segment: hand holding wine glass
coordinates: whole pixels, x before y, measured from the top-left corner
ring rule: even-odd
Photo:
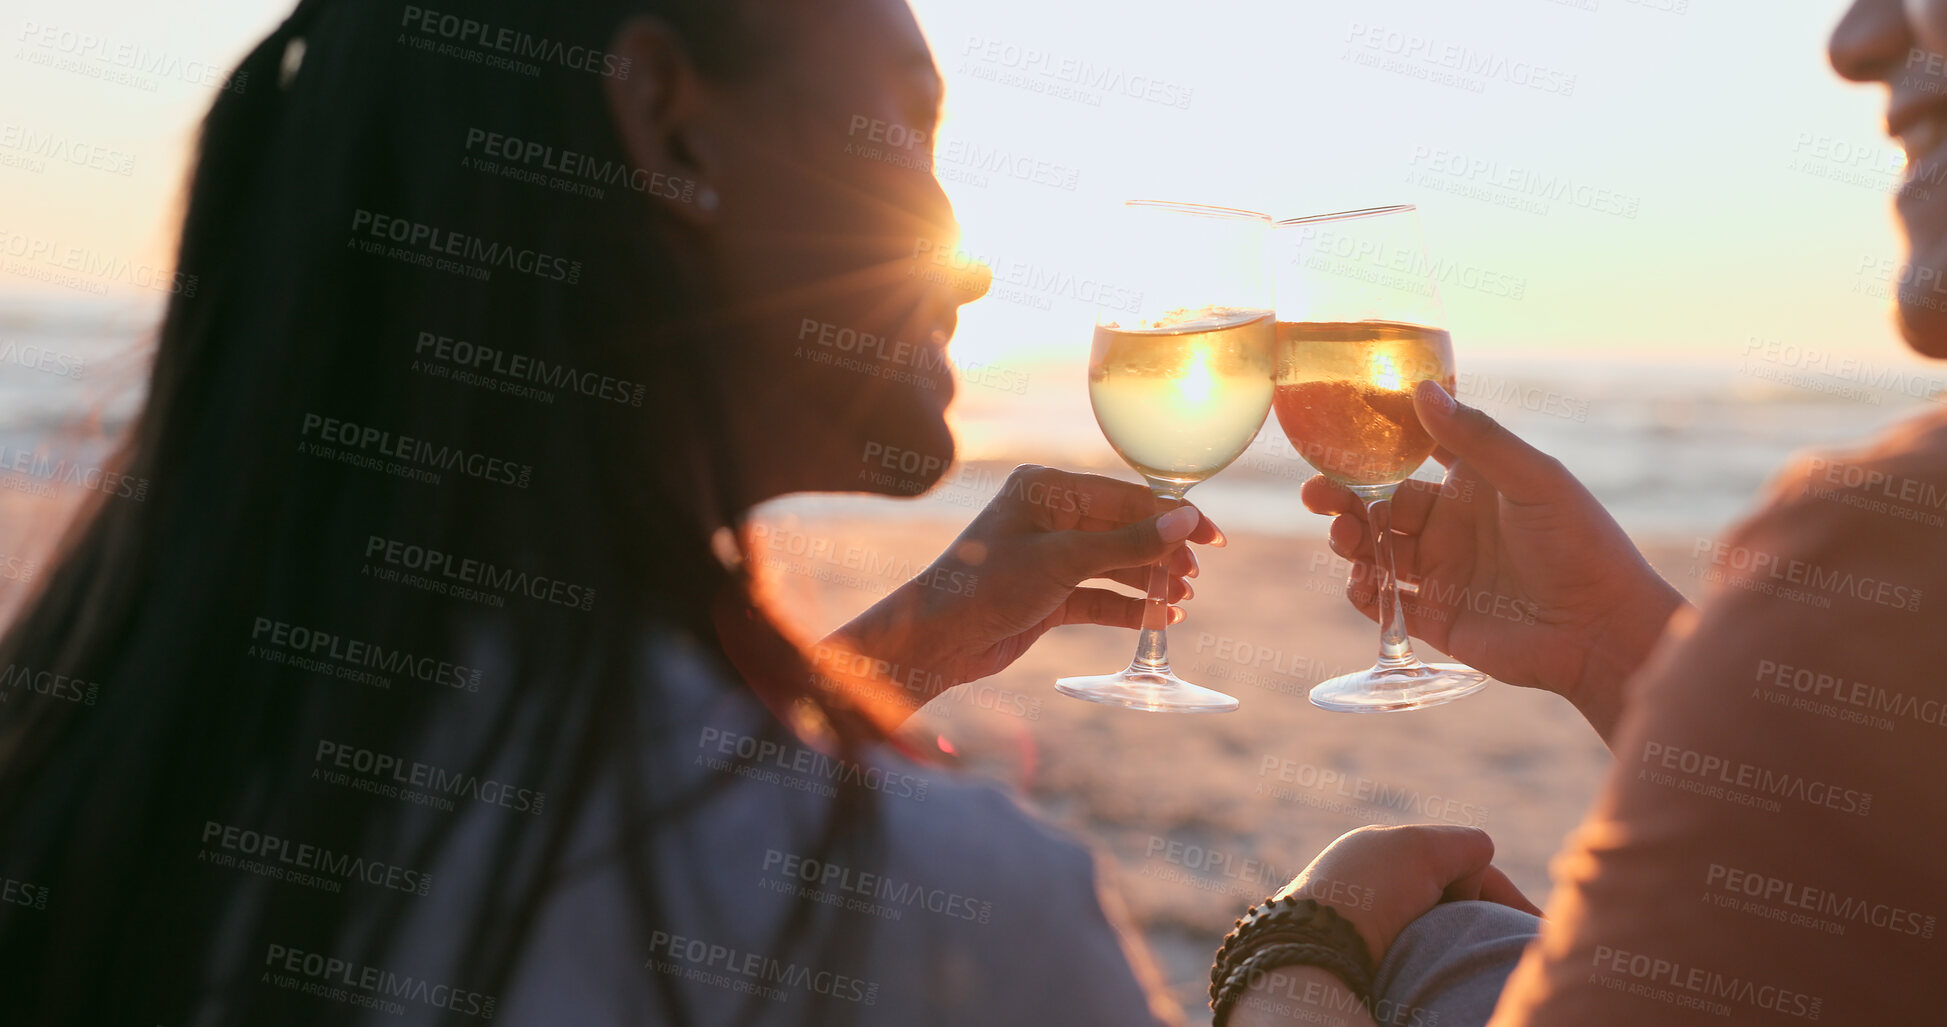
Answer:
[[[1114,253],[1126,261],[1119,277],[1136,303],[1100,309],[1089,364],[1089,396],[1099,425],[1118,455],[1140,473],[1157,499],[1181,503],[1188,489],[1226,467],[1247,448],[1263,424],[1272,400],[1275,335],[1264,244],[1271,220],[1263,214],[1194,205],[1142,201],[1125,204]],[[1236,698],[1184,681],[1173,673],[1167,654],[1168,572],[1161,562],[1152,569],[1136,656],[1125,670],[1112,674],[1062,678],[1056,684],[1062,694],[1102,703],[1159,712],[1223,712],[1237,709]]]
[[[1192,507],[1163,508],[1146,487],[1117,479],[1025,464],[1012,472],[990,502],[927,568],[813,648],[812,659],[876,700],[878,708],[904,716],[947,689],[1001,672],[1056,626],[1086,624],[1140,629],[1146,601],[1100,585],[1108,581],[1146,589],[1155,564],[1167,568],[1170,602],[1187,599],[1199,567],[1189,544],[1225,545],[1221,530]]]
[[[1279,353],[1275,407],[1280,424],[1302,458],[1363,503],[1376,545],[1374,564],[1381,639],[1379,659],[1371,669],[1322,682],[1309,693],[1314,705],[1342,712],[1409,710],[1451,701],[1483,688],[1489,676],[1462,665],[1424,663],[1413,653],[1398,599],[1390,526],[1394,491],[1434,452],[1435,444],[1414,410],[1414,389],[1428,380],[1452,392],[1456,376],[1452,348],[1421,238],[1415,207],[1404,205],[1294,219],[1278,223]]]
[[[1457,403],[1437,385],[1422,384],[1415,395],[1416,409],[1448,467],[1444,483],[1408,481],[1392,499],[1393,549],[1400,579],[1418,588],[1415,601],[1402,607],[1411,633],[1510,684],[1552,691],[1570,700],[1606,739],[1622,712],[1625,680],[1642,664],[1683,599],[1648,563],[1596,498],[1559,462],[1532,447],[1479,410]],[[1348,591],[1363,613],[1378,618],[1373,545],[1363,502],[1350,490],[1321,475],[1305,483],[1302,499],[1313,512],[1336,515],[1330,530],[1331,548],[1354,564]]]

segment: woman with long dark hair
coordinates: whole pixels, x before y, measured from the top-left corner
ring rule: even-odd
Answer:
[[[809,658],[755,597],[740,531],[752,504],[794,490],[923,492],[952,459],[939,361],[958,306],[985,290],[983,274],[933,259],[953,246],[952,213],[932,176],[847,151],[861,121],[932,131],[940,82],[911,15],[898,0],[646,0],[546,5],[480,0],[461,13],[376,0],[306,1],[246,58],[203,124],[177,262],[198,284],[168,304],[146,403],[112,465],[154,483],[146,501],[96,495],[0,646],[0,665],[98,685],[93,706],[40,696],[0,706],[0,874],[38,901],[0,908],[0,1020],[26,1024],[605,1023],[1140,1023],[1160,1014],[1097,898],[1089,855],[991,790],[955,781],[890,750],[885,729],[938,690],[1000,670],[1052,626],[1139,623],[1142,602],[1083,580],[1140,581],[1145,565],[1169,558],[1180,598],[1195,564],[1181,544],[1222,538],[1192,510],[1160,514],[1143,489],[1105,479],[1023,468],[954,547]],[[818,362],[802,341],[829,327],[884,340],[864,369]]]

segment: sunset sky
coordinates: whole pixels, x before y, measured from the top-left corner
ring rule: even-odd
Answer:
[[[1126,198],[1163,198],[1256,208],[1282,217],[1399,202],[1419,203],[1432,257],[1454,267],[1444,293],[1457,348],[1476,353],[1734,360],[1752,337],[1901,360],[1882,301],[1859,291],[1897,250],[1885,193],[1897,181],[1898,153],[1880,134],[1882,92],[1841,83],[1824,63],[1823,37],[1844,6],[1829,0],[1758,6],[1713,0],[1316,0],[1302,4],[1211,0],[1194,11],[1160,0],[914,0],[949,87],[939,166],[966,229],[966,246],[1002,271],[1003,291],[967,311],[954,349],[961,363],[1080,359],[1093,310],[1071,283],[1088,280],[1100,218]],[[164,264],[190,129],[213,95],[208,85],[167,77],[144,88],[94,79],[45,63],[61,53],[35,41],[41,24],[226,67],[289,9],[285,2],[209,0],[194,15],[129,0],[30,0],[12,5],[0,60],[0,131],[61,132],[124,157],[129,173],[54,165],[37,172],[6,161],[8,136],[0,135],[0,229]],[[29,282],[0,274],[0,297],[18,297]]]

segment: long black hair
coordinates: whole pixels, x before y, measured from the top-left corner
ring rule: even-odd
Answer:
[[[9,1023],[282,1021],[279,991],[257,985],[257,951],[267,924],[295,924],[334,954],[383,965],[389,934],[414,898],[401,890],[276,888],[202,864],[206,832],[236,828],[325,843],[423,869],[450,839],[407,836],[391,803],[314,783],[321,745],[405,755],[434,730],[456,737],[472,771],[547,798],[539,818],[510,816],[474,855],[488,866],[461,962],[480,993],[505,980],[599,765],[628,751],[641,704],[655,702],[655,669],[638,663],[644,624],[660,624],[738,662],[775,699],[818,704],[849,755],[874,736],[864,720],[813,687],[796,651],[752,599],[750,581],[712,547],[739,514],[720,363],[737,355],[714,322],[711,284],[696,272],[684,226],[656,201],[695,186],[628,163],[604,99],[603,78],[627,71],[601,50],[627,15],[663,18],[705,76],[747,75],[771,41],[744,22],[751,0],[611,0],[552,5],[476,0],[460,20],[380,0],[307,0],[238,67],[206,117],[189,186],[177,264],[183,289],[168,302],[145,406],[111,463],[151,487],[145,499],[94,494],[0,646],[0,668],[55,673],[98,688],[93,705],[40,696],[0,706],[0,874],[35,889],[46,908],[0,907],[0,997]],[[303,658],[319,638],[407,660],[378,681]],[[849,787],[834,801],[826,841],[870,835],[870,805]],[[658,795],[647,780],[631,825],[643,832],[696,796]],[[630,864],[642,915],[656,915],[655,868]],[[686,1020],[679,992],[661,988],[664,1017]],[[484,637],[504,658],[475,667]]]

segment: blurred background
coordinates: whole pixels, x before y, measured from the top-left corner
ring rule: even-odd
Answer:
[[[1886,294],[1898,267],[1888,194],[1947,186],[1914,180],[1882,131],[1883,94],[1840,82],[1824,63],[1824,37],[1844,5],[1820,0],[1755,8],[1706,0],[1317,0],[1303,4],[1137,0],[913,0],[949,88],[932,166],[959,210],[966,250],[995,268],[994,292],[964,313],[952,350],[961,378],[953,412],[964,462],[935,493],[916,501],[816,496],[775,502],[762,513],[778,544],[759,557],[806,632],[829,630],[923,565],[1024,460],[1133,478],[1100,437],[1085,400],[1084,365],[1100,278],[1102,224],[1125,198],[1159,198],[1251,208],[1283,217],[1395,203],[1417,203],[1460,364],[1460,392],[1579,473],[1679,588],[1695,593],[1694,552],[1729,526],[1792,451],[1851,443],[1936,401],[1947,371],[1913,359],[1890,330]],[[1125,632],[1059,631],[1004,675],[944,696],[910,730],[943,758],[1018,785],[1043,812],[1090,837],[1181,1001],[1198,1004],[1211,948],[1243,906],[1277,887],[1334,836],[1361,824],[1443,820],[1489,828],[1509,872],[1538,900],[1547,892],[1547,861],[1598,784],[1608,757],[1589,728],[1555,697],[1498,686],[1448,708],[1390,717],[1335,717],[1303,701],[1311,683],[1370,663],[1373,627],[1339,598],[1345,572],[1296,496],[1307,470],[1273,425],[1236,465],[1192,495],[1233,541],[1206,556],[1188,621],[1172,633],[1179,671],[1245,700],[1239,715],[1174,719],[1088,706],[1055,696],[1053,676],[1116,669],[1134,641]],[[0,567],[43,562],[83,479],[140,400],[193,131],[222,73],[289,10],[282,1],[210,0],[193,16],[128,0],[18,0],[1,26],[0,101]],[[15,573],[0,582],[0,618],[25,594]],[[60,267],[36,256],[52,249],[83,256]]]

